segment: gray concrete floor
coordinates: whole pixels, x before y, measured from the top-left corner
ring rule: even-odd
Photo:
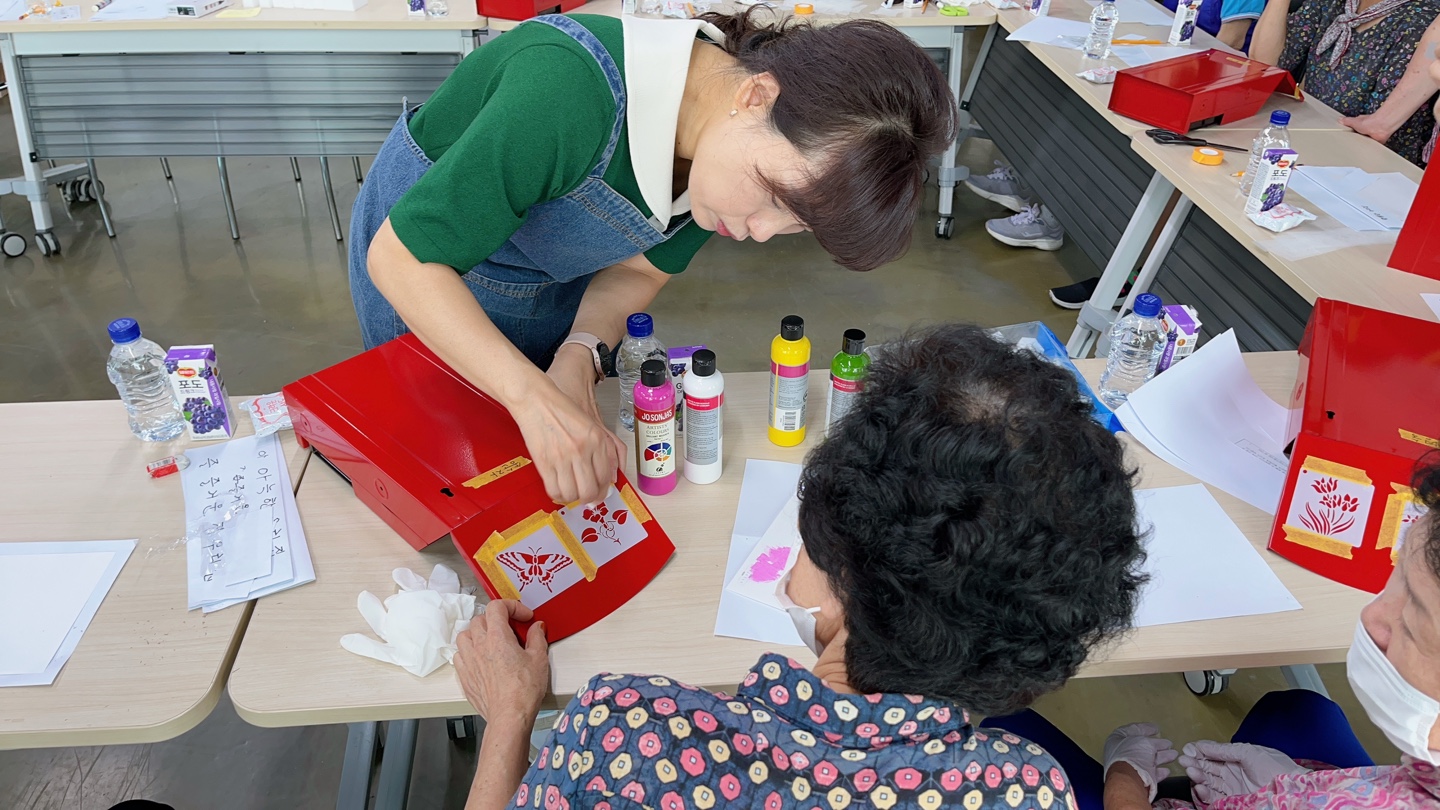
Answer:
[[[44,260],[33,247],[24,257],[0,261],[0,402],[111,398],[116,394],[105,378],[106,324],[115,317],[136,317],[147,335],[162,344],[215,343],[231,394],[263,393],[357,353],[361,345],[347,289],[345,246],[332,239],[316,160],[302,160],[304,181],[297,189],[285,159],[231,159],[229,168],[243,239],[230,240],[213,159],[173,159],[174,198],[156,160],[103,160],[99,163],[119,236],[107,239],[95,203],[66,207],[57,193],[51,197],[64,254]],[[1044,291],[1094,273],[1082,253],[1070,247],[1053,254],[999,246],[983,232],[982,222],[1004,211],[961,190],[957,195],[955,239],[944,243],[933,236],[934,201],[916,224],[914,248],[901,262],[864,275],[834,267],[808,236],[782,237],[767,245],[711,240],[688,271],[668,285],[653,308],[661,337],[675,345],[706,343],[717,351],[724,371],[766,369],[768,344],[784,314],[801,313],[822,358],[837,348],[844,328],[861,327],[880,341],[915,323],[960,319],[992,326],[1041,319],[1064,337],[1075,317],[1050,305]],[[0,752],[0,808],[100,810],[126,798],[150,798],[188,809],[332,808],[346,736],[344,727],[265,730],[246,725],[224,701],[193,731],[160,744]],[[1045,711],[1092,752],[1116,724],[1155,719],[1178,739],[1228,736],[1254,698],[1283,684],[1276,670],[1241,672],[1231,693],[1202,701],[1187,694],[1178,675],[1080,681],[1041,703]],[[460,807],[473,769],[473,749],[449,743],[439,720],[421,724],[411,807]],[[1338,666],[1323,673],[1378,756],[1395,757],[1358,711]],[[5,196],[0,205],[8,229],[31,236],[30,212],[22,200]],[[7,109],[0,127],[0,177],[20,173]],[[343,221],[357,189],[347,160],[335,160],[333,170]],[[988,172],[994,151],[984,142],[966,145],[961,162]]]

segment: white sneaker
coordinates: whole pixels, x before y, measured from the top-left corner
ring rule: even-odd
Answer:
[[[988,220],[985,229],[996,240],[1008,245],[1018,247],[1031,247],[1049,251],[1059,250],[1063,244],[1064,230],[1045,205],[1031,205],[1013,216]]]
[[[996,169],[987,175],[971,175],[965,182],[966,187],[980,197],[1000,204],[1018,213],[1033,204],[1033,191],[1029,188],[1012,168],[996,161]]]

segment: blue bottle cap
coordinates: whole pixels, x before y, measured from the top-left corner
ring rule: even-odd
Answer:
[[[653,334],[653,320],[651,316],[645,313],[636,313],[629,316],[626,323],[627,331],[630,336],[638,339],[648,337]]]
[[[1136,297],[1134,305],[1134,312],[1141,317],[1155,317],[1159,314],[1163,304],[1161,297],[1151,293],[1144,293]]]
[[[113,344],[125,344],[138,340],[141,336],[140,328],[136,320],[129,318],[119,318],[110,323],[108,327],[108,332]]]
[[[1291,119],[1291,114],[1287,111],[1281,110],[1277,110],[1271,113],[1270,122],[1272,125],[1283,126],[1287,126]]]

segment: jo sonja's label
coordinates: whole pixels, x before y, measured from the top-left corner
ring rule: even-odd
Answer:
[[[701,398],[685,395],[686,427],[685,456],[687,463],[703,465],[718,462],[722,435],[722,409],[724,398],[723,393],[718,396],[710,398]]]
[[[808,364],[793,366],[780,365],[772,362],[769,426],[780,431],[797,431],[805,427],[805,415],[808,392]]]
[[[637,466],[640,475],[652,478],[663,478],[674,473],[676,469],[675,456],[675,410],[673,406],[660,411],[648,411],[636,406],[635,419]]]
[[[833,425],[843,418],[853,407],[856,399],[864,386],[864,380],[849,380],[838,377],[832,374],[827,411],[829,424]]]

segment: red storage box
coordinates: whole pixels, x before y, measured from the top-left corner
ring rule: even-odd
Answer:
[[[1419,189],[1388,263],[1390,267],[1440,281],[1440,168],[1426,168]],[[1431,162],[1432,167],[1440,161]]]
[[[1292,398],[1289,431],[1294,441],[1289,469],[1268,548],[1306,568],[1343,584],[1378,594],[1389,577],[1406,531],[1423,512],[1409,487],[1416,460],[1440,444],[1440,324],[1330,300],[1317,300],[1300,347],[1300,370]]]
[[[518,428],[506,409],[451,370],[413,335],[407,335],[284,387],[283,391],[301,447],[312,447],[351,483],[357,496],[413,547],[420,550],[448,534],[492,598],[514,598],[533,608],[552,642],[583,629],[625,603],[654,578],[675,550],[670,540],[621,473],[611,496],[593,508],[576,504],[559,507],[549,499]]]
[[[1109,104],[1110,110],[1144,123],[1181,133],[1213,124],[1226,124],[1245,119],[1257,114],[1272,93],[1281,92],[1300,98],[1294,78],[1285,70],[1214,49],[1119,71],[1116,76]]]
[[[477,0],[477,12],[482,16],[508,20],[525,20],[538,16],[549,14],[567,13],[582,7],[588,0],[559,0],[558,4],[545,0]]]

